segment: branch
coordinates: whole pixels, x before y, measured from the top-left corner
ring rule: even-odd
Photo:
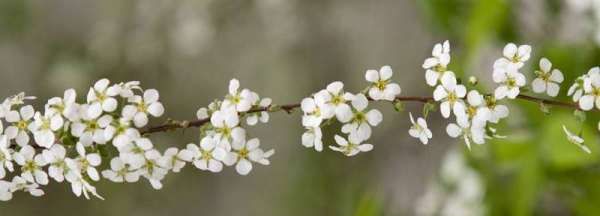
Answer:
[[[144,135],[160,132],[165,132],[174,130],[179,129],[185,129],[193,127],[200,127],[205,124],[210,122],[210,117],[202,119],[190,121],[181,121],[166,123],[161,125],[148,127],[140,132]],[[517,99],[539,103],[543,103],[567,108],[576,109],[580,109],[578,104],[534,97],[535,96],[521,95],[523,94],[517,96]],[[266,111],[269,112],[273,112],[284,111],[290,114],[295,110],[293,109],[299,108],[301,104],[298,103],[294,104],[280,105],[279,108],[281,109],[272,109],[273,107],[269,107],[255,108],[243,113],[246,114]],[[418,102],[423,103],[433,102],[434,101],[433,97],[429,96],[397,96],[395,101]],[[369,99],[371,102],[372,100],[370,97]]]

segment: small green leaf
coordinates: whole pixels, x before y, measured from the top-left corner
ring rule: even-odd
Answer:
[[[428,102],[424,104],[423,109],[423,117],[426,118],[427,118],[428,115],[430,111],[436,111],[436,107],[435,104],[431,103],[432,102]]]
[[[394,109],[398,112],[403,112],[405,109],[404,103],[403,103],[400,101],[396,102],[394,104]]]
[[[573,114],[574,114],[574,115],[577,120],[577,121],[581,122],[585,122],[586,118],[586,113],[583,111],[579,110],[575,110]]]
[[[549,115],[550,113],[550,106],[542,102],[540,102],[539,105],[540,110],[546,115]]]

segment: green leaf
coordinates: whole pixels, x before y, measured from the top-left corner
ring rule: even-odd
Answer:
[[[402,101],[398,101],[394,103],[394,109],[398,112],[403,112],[405,109],[404,103],[400,102]]]
[[[577,121],[581,122],[585,122],[586,118],[586,113],[583,111],[579,110],[575,110],[573,114],[576,117]]]

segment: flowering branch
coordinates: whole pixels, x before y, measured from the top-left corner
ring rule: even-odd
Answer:
[[[210,122],[210,118],[203,118],[203,119],[187,121],[179,121],[171,122],[160,125],[148,127],[141,131],[143,135],[161,132],[165,132],[178,129],[185,129],[195,127],[200,127]],[[542,103],[550,105],[553,105],[580,110],[578,104],[574,103],[565,102],[554,100],[546,99],[520,94],[516,98],[526,101],[529,101],[537,103]],[[290,115],[293,111],[293,110],[300,107],[300,104],[296,103],[297,104],[290,104],[275,106],[263,107],[252,109],[243,114],[248,114],[267,111],[268,112],[275,112],[284,111]],[[394,101],[413,102],[427,103],[434,102],[433,97],[427,96],[397,96]],[[373,101],[374,100],[368,97],[369,101]],[[600,111],[600,110],[591,110],[594,111]]]
[[[449,136],[463,139],[469,150],[472,142],[483,145],[489,139],[500,138],[494,125],[509,115],[509,109],[501,101],[516,99],[540,103],[542,107],[553,105],[575,109],[576,116],[592,110],[600,110],[600,68],[596,67],[577,79],[567,92],[574,102],[564,102],[521,94],[521,90],[527,83],[526,77],[520,71],[530,57],[531,46],[508,44],[503,51],[503,56],[494,63],[492,78],[499,86],[490,94],[483,94],[459,83],[455,75],[448,67],[450,60],[450,46],[447,41],[434,46],[431,57],[424,61],[425,82],[433,88],[433,96],[401,96],[400,85],[391,81],[392,67],[384,66],[379,70],[367,70],[364,77],[369,84],[365,90],[357,93],[345,92],[343,82],[337,81],[295,104],[274,105],[270,98],[261,98],[257,93],[247,89],[241,89],[237,79],[230,80],[227,96],[197,110],[196,120],[184,121],[170,120],[158,126],[147,126],[151,117],[163,116],[164,108],[155,89],[144,90],[137,81],[111,85],[108,79],[99,80],[89,90],[83,103],[77,103],[77,93],[72,89],[66,90],[64,96],[49,99],[42,113],[25,102],[36,98],[20,94],[7,98],[0,106],[0,200],[11,200],[15,191],[23,191],[39,197],[45,193],[38,187],[49,184],[49,179],[70,184],[75,195],[87,197],[93,196],[103,199],[92,184],[103,178],[117,183],[136,182],[146,178],[155,189],[162,189],[162,181],[169,172],[180,172],[186,164],[193,164],[197,169],[216,173],[222,171],[223,167],[233,167],[241,175],[248,175],[255,164],[268,165],[275,150],[262,150],[259,138],[247,138],[246,127],[268,122],[270,113],[283,111],[290,113],[299,108],[302,112],[302,126],[306,129],[301,138],[302,145],[320,152],[326,147],[347,156],[352,156],[373,150],[374,145],[365,143],[371,136],[372,128],[382,123],[383,115],[379,110],[367,108],[371,101],[386,101],[391,103],[397,111],[402,111],[403,102],[423,103],[423,115],[415,119],[412,113],[407,113],[412,124],[407,134],[426,144],[434,137],[426,122],[427,114],[438,106],[441,116],[455,121],[447,125],[446,131]],[[190,143],[181,149],[172,147],[160,152],[146,135],[191,127],[199,128],[200,144]],[[556,97],[564,78],[559,70],[553,69],[549,60],[542,58],[531,85],[533,92]],[[340,133],[334,136],[336,145],[324,145],[322,129],[335,121],[341,122]],[[583,139],[563,126],[568,141],[578,146],[586,152],[590,152]],[[477,78],[471,77],[468,84],[476,85]],[[8,176],[13,176],[11,181],[2,180]]]

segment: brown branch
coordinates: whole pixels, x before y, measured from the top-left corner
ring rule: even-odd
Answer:
[[[191,128],[192,127],[200,127],[210,122],[210,117],[208,118],[191,121],[172,122],[161,125],[148,127],[143,129],[141,133],[145,135],[153,133],[171,131],[171,130]],[[534,97],[535,96],[522,95],[518,95],[517,99],[534,102],[574,109],[580,109],[577,103],[564,102]],[[255,108],[245,112],[245,114],[252,113],[261,112],[265,111],[270,112],[284,111],[288,113],[288,114],[292,113],[295,109],[300,107],[300,104],[296,103],[297,104],[291,104],[276,106],[260,108]],[[398,96],[395,101],[415,102],[426,103],[434,101],[433,97],[429,96]]]

